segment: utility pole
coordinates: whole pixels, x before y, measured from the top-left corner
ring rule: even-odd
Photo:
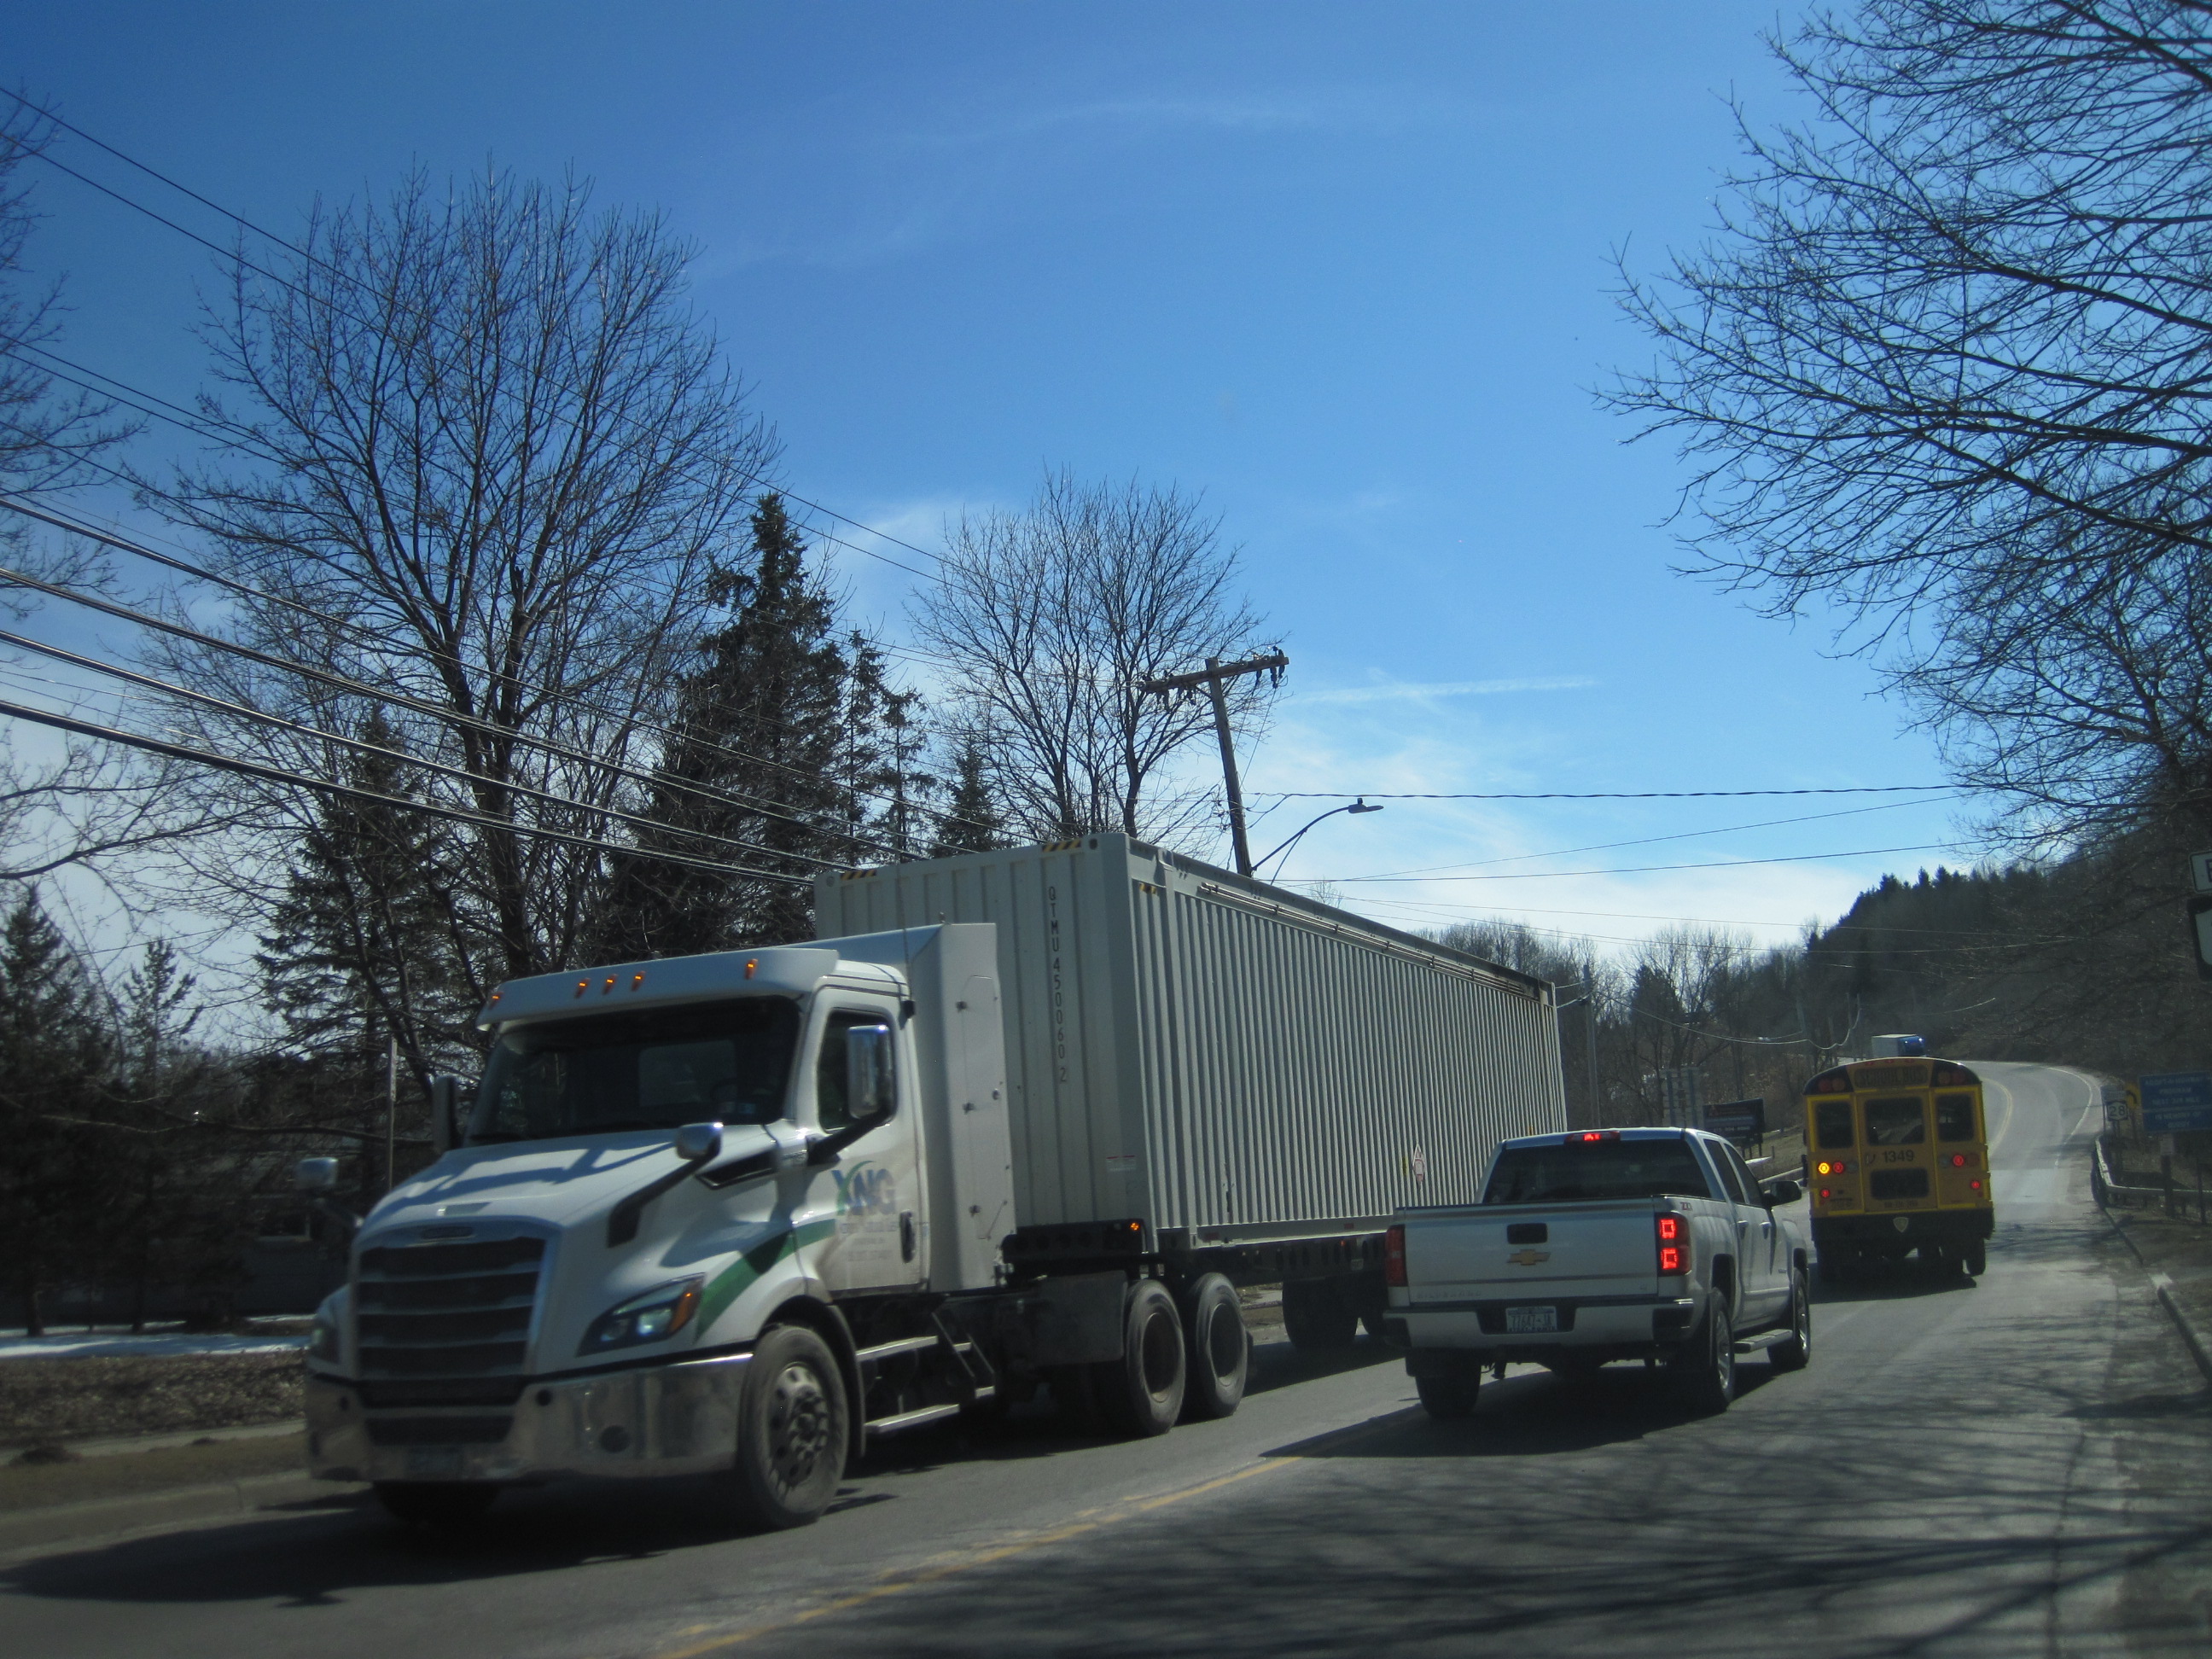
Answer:
[[[1236,866],[1239,875],[1253,875],[1241,788],[1236,765],[1224,689],[1225,682],[1247,674],[1270,673],[1278,682],[1289,658],[1279,650],[1263,656],[1228,664],[1209,656],[1203,670],[1141,682],[1137,689],[1143,694],[1165,694],[1205,686],[1210,693],[1222,761]]]

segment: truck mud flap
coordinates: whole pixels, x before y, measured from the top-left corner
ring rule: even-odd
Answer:
[[[1000,1305],[1000,1340],[1009,1352],[1034,1369],[1103,1363],[1122,1358],[1124,1341],[1124,1310],[1129,1279],[1122,1272],[1104,1272],[1048,1278]]]

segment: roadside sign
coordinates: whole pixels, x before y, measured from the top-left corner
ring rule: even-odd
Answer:
[[[2187,901],[2192,946],[2195,952],[2200,978],[2212,979],[2212,896],[2197,896]]]
[[[1711,1132],[1737,1141],[1761,1139],[1766,1132],[1764,1097],[1754,1098],[1712,1105],[1704,1109],[1704,1127]]]
[[[2199,1071],[2163,1074],[2146,1074],[2140,1079],[2142,1125],[2144,1134],[2156,1135],[2212,1130],[2212,1073]]]
[[[2196,891],[2201,894],[2212,894],[2212,851],[2193,853],[2190,860],[2192,881]]]

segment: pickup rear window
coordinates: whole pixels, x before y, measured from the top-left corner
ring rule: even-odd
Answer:
[[[1686,1143],[1679,1139],[1527,1146],[1501,1150],[1482,1200],[1487,1205],[1644,1198],[1668,1194],[1711,1197],[1707,1180]]]

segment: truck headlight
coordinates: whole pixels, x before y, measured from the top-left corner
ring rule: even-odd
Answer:
[[[688,1327],[696,1315],[702,1297],[703,1278],[695,1277],[667,1283],[625,1300],[594,1320],[579,1348],[580,1357],[623,1347],[665,1340]]]

